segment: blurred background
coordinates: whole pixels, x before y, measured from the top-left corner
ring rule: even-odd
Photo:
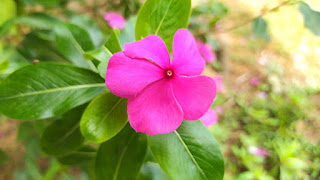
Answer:
[[[298,1],[296,0],[192,0],[193,7],[189,28],[196,38],[214,53],[214,57],[207,64],[203,73],[215,79],[218,87],[218,93],[212,108],[216,116],[216,121],[208,126],[209,129],[219,142],[225,159],[225,179],[283,179],[320,179],[320,30],[320,0]],[[78,15],[88,15],[98,26],[106,39],[112,30],[103,17],[105,12],[116,11],[127,19],[123,30],[134,41],[134,30],[135,18],[144,0],[0,0],[0,81],[17,69],[33,62],[44,61],[66,62],[65,58],[54,43],[53,23],[41,18],[35,19],[29,18],[35,13],[44,13],[65,21],[70,21]],[[33,122],[12,120],[0,115],[0,179],[88,179],[88,173],[77,166],[65,165],[41,152],[39,142],[41,132],[51,121],[39,121]]]

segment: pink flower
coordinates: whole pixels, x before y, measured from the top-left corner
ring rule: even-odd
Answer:
[[[252,155],[257,156],[267,157],[269,154],[267,150],[261,147],[258,147],[258,148],[254,146],[250,146],[249,149],[249,151]]]
[[[217,113],[220,114],[222,114],[224,112],[224,108],[221,106],[216,106],[215,108]]]
[[[183,120],[198,120],[210,107],[216,94],[216,87],[214,82],[210,77],[200,75],[204,68],[205,62],[199,53],[195,39],[189,31],[185,29],[179,29],[175,34],[173,41],[173,52],[172,61],[170,64],[170,56],[165,44],[159,36],[155,35],[150,35],[142,40],[126,44],[123,51],[114,54],[111,58],[108,65],[105,83],[111,92],[116,95],[128,99],[127,109],[129,122],[134,130],[147,134],[163,134],[171,132],[175,130],[179,127]]]
[[[205,43],[200,40],[198,40],[197,43],[199,50],[199,51],[202,56],[206,61],[207,62],[209,63],[214,61],[216,58],[215,54],[212,50],[210,45]]]
[[[209,110],[201,117],[200,118],[201,122],[208,128],[213,125],[217,123],[218,121],[218,117],[215,111],[213,110]]]
[[[224,86],[222,78],[220,75],[218,75],[214,77],[214,81],[215,81],[217,87],[217,91],[220,92],[224,92]]]
[[[104,14],[104,19],[106,20],[110,27],[114,28],[121,29],[125,26],[125,22],[126,22],[124,18],[119,14],[115,12],[108,12]]]
[[[252,79],[251,77],[250,84],[254,85],[258,85],[260,83],[260,79],[257,77],[253,77]]]
[[[0,139],[3,135],[0,131]]]

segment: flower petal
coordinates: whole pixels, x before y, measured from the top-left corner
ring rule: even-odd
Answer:
[[[104,18],[112,28],[116,28],[121,29],[125,26],[125,22],[126,22],[124,18],[119,14],[115,12],[108,12],[104,14]]]
[[[155,35],[150,35],[139,41],[137,41],[130,43],[125,44],[124,49],[124,53],[128,56],[132,58],[142,58],[150,60],[158,65],[163,68],[166,68],[170,66],[170,58],[169,53],[164,42],[163,41],[159,36]]]
[[[216,95],[216,88],[214,80],[206,76],[191,76],[187,77],[176,75],[175,76],[172,83],[173,87],[174,94],[179,104],[182,108],[184,113],[184,120],[196,120],[200,118],[210,107]]]
[[[218,119],[218,117],[215,111],[213,110],[209,110],[201,117],[200,118],[201,122],[208,128],[216,123],[217,123]]]
[[[173,94],[171,80],[163,79],[158,81],[151,84],[144,89],[134,98],[129,99],[128,104],[128,116],[130,125],[138,132],[155,135],[156,134],[162,134],[169,133],[175,130],[179,127],[183,120],[183,112],[181,108],[175,98]]]
[[[205,66],[205,61],[200,54],[195,40],[193,36],[188,30],[184,29],[179,29],[175,34],[173,41],[173,53],[172,66],[175,70],[176,73],[182,75],[200,75],[203,70]]]
[[[207,44],[199,40],[198,39],[197,43],[199,51],[199,52],[205,60],[206,61],[209,63],[213,62],[216,58],[216,57],[209,44]]]
[[[106,76],[105,83],[109,90],[114,94],[121,97],[128,98],[133,97],[149,84],[160,79],[164,77],[163,70],[158,67],[150,62],[146,60],[142,59],[132,59],[128,57],[122,52],[118,52],[113,55],[110,59],[109,64],[108,62],[107,72]]]

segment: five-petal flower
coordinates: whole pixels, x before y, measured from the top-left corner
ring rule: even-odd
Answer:
[[[200,75],[203,70],[205,65],[205,61],[200,54],[195,40],[191,33],[185,29],[179,29],[176,33],[173,40],[173,47],[172,62],[170,62],[170,56],[165,44],[159,36],[155,35],[150,35],[142,40],[125,44],[124,51],[116,53],[111,57],[108,65],[105,83],[111,92],[116,95],[124,98],[128,98],[128,117],[130,125],[138,132],[149,134],[163,134],[171,132],[175,130],[179,127],[183,120],[198,120],[208,110],[216,95],[216,88],[214,80],[206,76]]]

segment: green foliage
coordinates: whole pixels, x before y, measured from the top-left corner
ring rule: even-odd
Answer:
[[[268,25],[266,21],[261,17],[256,18],[253,22],[252,29],[253,34],[258,37],[261,38],[262,38],[267,42],[271,41],[270,40],[270,37],[268,33]]]
[[[139,12],[135,29],[135,36],[136,40],[140,40],[145,37],[149,35],[154,34],[158,35],[163,39],[170,53],[172,49],[172,45],[173,37],[176,31],[181,28],[187,28],[190,15],[191,11],[191,0],[148,0],[142,7]]]
[[[320,18],[320,12],[315,11],[312,9],[311,9],[309,5],[302,1],[299,4],[299,9],[302,14],[304,18],[304,22],[305,26],[306,27],[314,34],[318,36],[320,36],[320,22],[319,24]]]
[[[7,154],[3,151],[0,149],[0,167],[5,163],[8,158]]]
[[[122,180],[131,179],[137,179],[146,153],[147,147],[147,142],[146,135],[140,133],[136,133],[127,123],[127,126],[116,136],[110,140],[102,144],[99,149],[96,160],[96,174],[97,180],[110,179],[124,179]]]
[[[49,155],[57,156],[59,155],[63,155],[67,154],[80,147],[84,141],[84,137],[82,135],[80,131],[80,119],[84,110],[86,106],[83,105],[72,110],[66,113],[59,119],[55,121],[45,129],[41,137],[41,147],[43,151]]]
[[[90,164],[90,162],[93,162],[96,158],[96,149],[95,149],[90,146],[84,146],[66,155],[60,156],[58,157],[58,161],[63,164],[66,165],[77,165]]]
[[[118,97],[110,93],[103,93],[94,99],[89,105],[86,109],[82,117],[80,125],[82,134],[89,140],[93,142],[100,143],[110,139],[114,136],[124,127],[128,120],[127,113],[127,100],[123,98]]]
[[[146,162],[141,168],[140,180],[170,180],[170,179],[166,174],[160,167],[159,164],[152,162]]]
[[[13,26],[11,25],[20,24],[37,29],[48,30],[49,30],[53,29],[56,25],[60,23],[60,21],[56,18],[47,14],[41,13],[31,13],[31,14],[23,16],[18,16],[20,17],[13,18],[7,21],[1,26],[0,27],[0,36],[2,36],[6,34],[10,29]]]
[[[16,14],[16,4],[14,0],[4,0],[1,2],[0,11],[0,26],[9,19],[14,17]]]
[[[180,127],[175,131],[171,133],[162,135],[148,136],[149,145],[156,160],[168,175],[173,179],[223,179],[224,171],[224,161],[217,142],[207,130],[200,121],[192,122],[188,121],[184,121]]]
[[[0,111],[7,116],[15,119],[26,120],[41,119],[55,116],[63,113],[75,107],[87,102],[99,94],[105,87],[102,79],[96,74],[88,70],[83,69],[68,65],[55,64],[51,63],[41,63],[27,66],[16,71],[7,78],[2,81],[0,85]]]

